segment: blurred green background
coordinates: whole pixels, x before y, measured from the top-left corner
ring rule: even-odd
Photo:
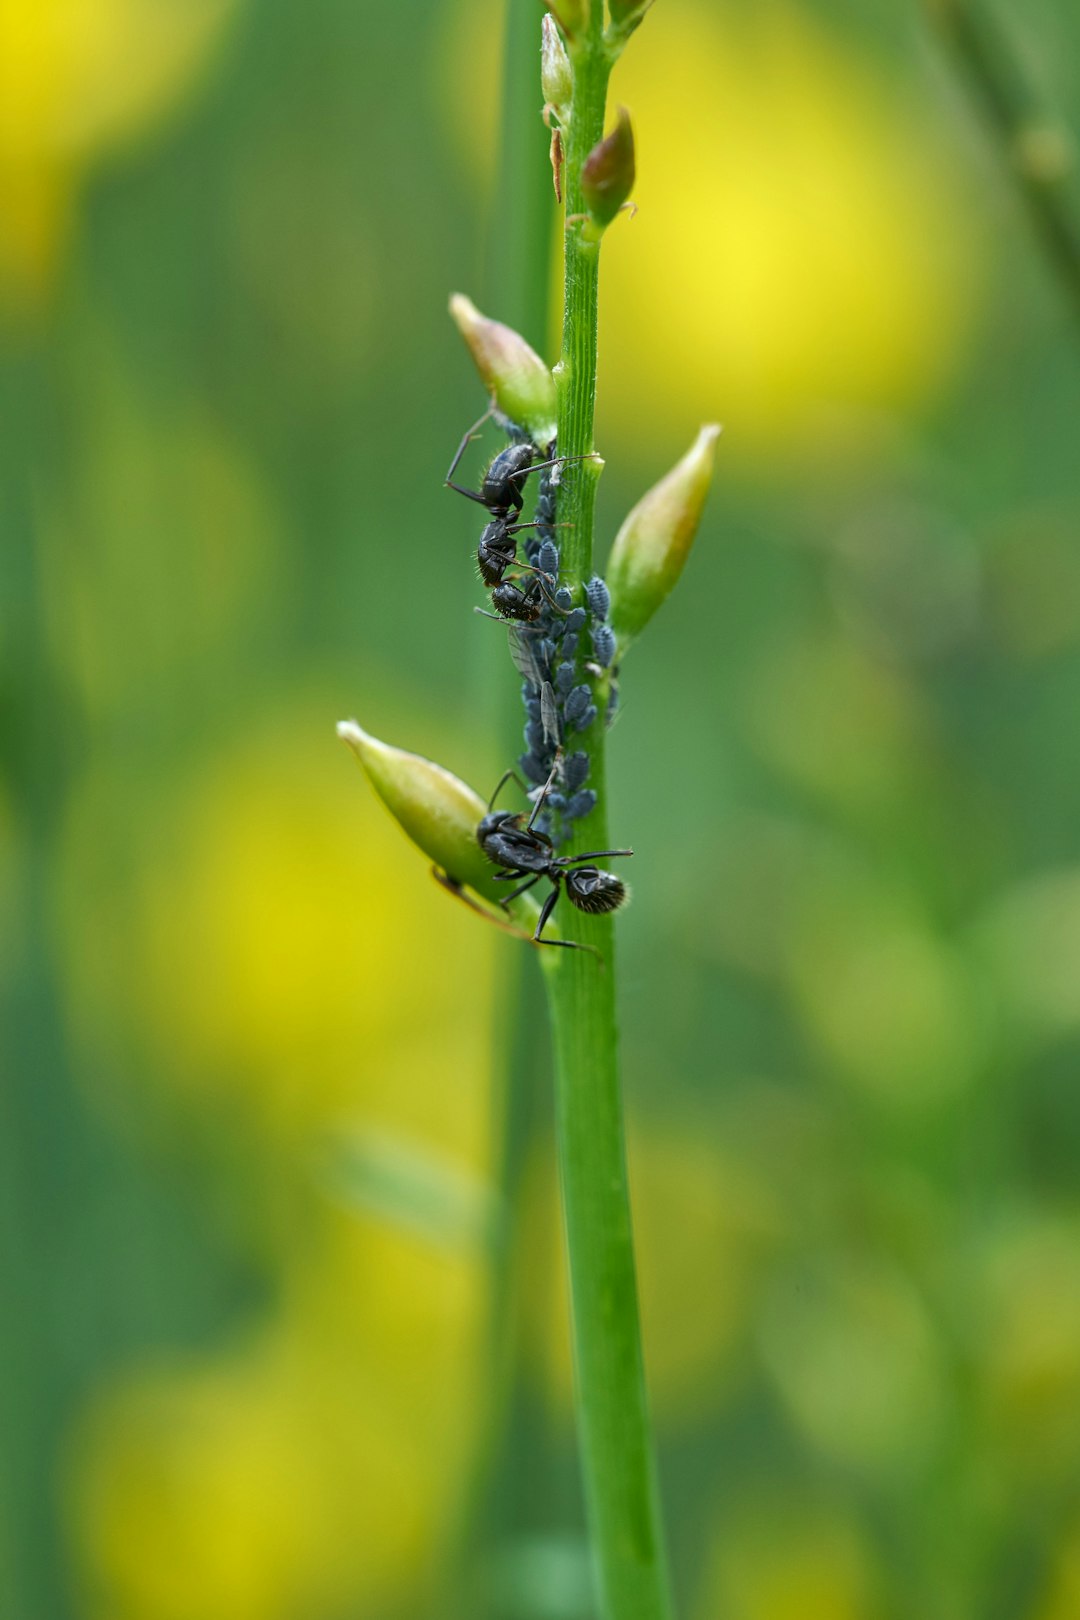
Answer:
[[[499,121],[503,6],[487,0],[2,0],[0,7],[0,1612],[4,1620],[580,1620],[591,1615],[574,1447],[543,1024],[528,956],[445,900],[332,736],[344,714],[487,787],[515,753],[512,678],[499,632],[473,616],[475,515],[441,488],[451,450],[484,401],[444,309],[454,287],[517,319],[503,253],[516,214]],[[611,749],[612,836],[635,845],[634,904],[620,924],[625,1064],[647,1348],[680,1613],[688,1620],[1070,1620],[1080,1613],[1080,768],[1080,334],[963,90],[916,7],[852,0],[659,0],[614,79],[639,135],[639,212],[605,246],[598,419],[603,537],[711,418],[724,421],[714,493],[684,584],[628,661]],[[1049,110],[1080,129],[1080,12],[1067,0],[1003,5],[1017,50]],[[547,162],[536,88],[533,166]]]

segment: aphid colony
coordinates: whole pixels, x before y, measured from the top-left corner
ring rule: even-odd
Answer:
[[[573,906],[585,912],[610,912],[623,903],[627,889],[617,877],[587,863],[602,856],[631,854],[629,850],[597,851],[574,857],[561,857],[555,852],[569,837],[572,824],[592,811],[597,795],[588,785],[589,753],[567,746],[572,734],[586,732],[598,716],[591,686],[578,678],[578,665],[597,678],[612,665],[617,647],[607,618],[610,602],[605,581],[595,575],[586,586],[584,605],[575,605],[570,590],[559,584],[560,553],[556,538],[556,492],[563,467],[576,458],[557,458],[554,443],[541,448],[511,429],[512,441],[492,459],[477,492],[452,481],[466,449],[490,411],[463,437],[446,477],[446,485],[486,508],[490,516],[477,545],[477,567],[495,611],[487,616],[508,622],[511,656],[521,677],[526,719],[520,769],[534,788],[532,814],[490,810],[476,833],[484,854],[501,868],[496,881],[523,879],[503,905],[546,876],[552,884],[533,937],[540,943],[570,945],[570,941],[541,940],[541,932],[564,889]],[[522,521],[525,484],[532,471],[542,475],[534,518]],[[607,719],[613,719],[618,689],[611,683]]]

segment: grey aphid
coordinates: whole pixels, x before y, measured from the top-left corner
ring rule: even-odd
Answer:
[[[565,627],[568,632],[577,632],[581,630],[585,623],[587,615],[584,608],[579,607],[572,610],[567,616],[565,622]]]
[[[575,721],[575,729],[580,732],[587,730],[594,722],[598,713],[597,707],[594,703],[590,703],[583,714]]]
[[[573,663],[565,662],[558,666],[555,676],[555,685],[559,693],[564,696],[569,693],[573,685],[575,677],[575,671]]]
[[[538,558],[538,565],[543,572],[557,578],[560,560],[558,546],[550,539],[545,539],[540,547]]]
[[[573,602],[572,592],[566,587],[560,587],[555,593],[555,601],[558,607],[568,611],[572,606]]]
[[[575,793],[566,804],[565,813],[568,820],[577,820],[587,815],[594,809],[597,802],[597,794],[593,789],[585,788]]]
[[[564,706],[564,714],[567,722],[575,722],[586,710],[590,704],[591,698],[591,691],[587,685],[582,684],[573,688],[566,698]]]
[[[589,581],[585,588],[586,598],[594,618],[602,621],[607,619],[610,608],[610,593],[604,580],[599,575],[594,575]]]
[[[573,657],[577,650],[579,636],[575,633],[571,633],[564,636],[562,640],[561,647],[562,656],[568,659]]]
[[[588,754],[583,751],[577,751],[564,759],[562,774],[565,786],[571,793],[583,786],[588,777],[590,769],[590,760]]]
[[[552,809],[559,811],[565,811],[567,807],[564,796],[552,790],[548,795],[546,801],[546,805]]]
[[[543,726],[540,720],[529,720],[524,727],[524,739],[527,749],[534,753],[539,757],[544,753],[547,737]]]
[[[545,681],[541,688],[540,703],[542,727],[545,740],[557,745],[560,741],[560,731],[555,694],[551,683]]]
[[[609,667],[615,657],[616,645],[614,633],[609,625],[605,623],[594,623],[591,632],[591,638],[594,655],[598,663],[605,668]]]
[[[550,765],[539,759],[534,755],[530,753],[520,756],[519,763],[524,774],[532,782],[541,785],[546,781],[550,771]]]

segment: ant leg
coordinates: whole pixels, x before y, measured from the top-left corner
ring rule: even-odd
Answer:
[[[602,954],[593,946],[579,942],[559,939],[542,939],[541,933],[557,902],[561,891],[561,882],[557,881],[544,903],[533,938],[534,943],[542,946],[568,948],[585,950],[597,957],[598,962],[603,966]]]
[[[480,504],[487,504],[480,493],[468,489],[455,483],[448,476],[445,482],[445,486]]]
[[[535,885],[543,874],[537,872],[512,892],[501,899],[499,903],[504,909],[508,907],[510,903]]]
[[[488,803],[488,812],[492,810],[499,793],[508,780],[513,779],[521,789],[523,793],[527,792],[523,783],[515,770],[511,768],[506,771],[500,779]]]
[[[553,784],[555,777],[561,766],[563,757],[562,749],[558,747],[548,780],[536,800],[525,830],[530,832],[537,817],[541,811]]]
[[[519,928],[509,921],[484,906],[467,894],[459,882],[440,869],[432,866],[432,875],[440,885],[472,911],[513,937],[531,942],[531,938],[526,931]]]
[[[476,436],[478,431],[493,414],[493,405],[489,404],[487,411],[468,429],[461,441],[446,476],[445,483],[455,488],[450,482],[460,462],[469,443]]]

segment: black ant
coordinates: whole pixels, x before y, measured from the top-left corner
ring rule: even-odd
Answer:
[[[534,623],[540,619],[546,601],[558,611],[562,612],[543,583],[538,569],[536,575],[524,589],[508,581],[500,582],[492,591],[491,600],[496,612],[490,615],[478,607],[475,611],[484,616],[498,620],[509,620],[529,624]]]
[[[524,482],[531,472],[590,458],[594,454],[534,461],[537,447],[530,442],[510,444],[496,454],[484,475],[479,493],[453,482],[453,476],[468,445],[492,412],[490,408],[463,436],[446,476],[445,485],[487,508],[492,520],[484,529],[477,549],[477,561],[481,577],[488,587],[501,585],[505,571],[516,562],[516,534],[522,529],[539,525],[517,522],[524,504]],[[529,563],[516,564],[536,575],[540,572]],[[518,617],[513,613],[503,616]]]
[[[477,550],[477,566],[482,581],[487,588],[501,586],[506,569],[516,566],[538,576],[543,571],[529,563],[519,561],[516,554],[517,546],[515,536],[521,530],[541,526],[536,522],[510,524],[505,518],[499,517],[487,524],[481,535]]]
[[[525,880],[500,902],[504,911],[511,901],[533,887],[544,876],[553,884],[541,910],[532,941],[537,944],[594,950],[591,946],[568,940],[542,939],[542,932],[564,889],[574,907],[589,914],[607,914],[619,908],[626,899],[626,886],[617,876],[587,863],[599,858],[632,856],[632,849],[599,850],[571,856],[556,856],[550,837],[534,827],[562,763],[561,750],[557,755],[547,782],[537,797],[527,823],[522,812],[496,811],[491,807],[505,783],[516,776],[513,771],[506,772],[495,789],[486,814],[477,828],[477,839],[485,856],[500,869],[494,881]]]

